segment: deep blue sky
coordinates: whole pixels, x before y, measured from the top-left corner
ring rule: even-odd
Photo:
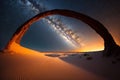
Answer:
[[[120,18],[120,1],[118,0],[35,0],[33,1],[37,1],[42,4],[50,10],[51,9],[68,9],[83,13],[88,15],[95,19],[99,20],[102,24],[103,23],[106,27],[111,33],[119,45],[120,45],[120,22],[119,24]],[[20,5],[19,0],[1,0],[0,3],[0,26],[0,49],[4,48],[5,45],[8,41],[17,28],[26,21],[35,15],[37,15],[29,9],[25,7],[21,4]],[[52,31],[50,27],[41,21],[32,25],[31,27],[23,38],[21,42],[21,44],[25,46],[33,49],[42,50],[65,50],[72,49],[64,41],[64,40],[59,37],[54,31]],[[103,44],[103,42],[101,42],[101,38],[90,28],[88,26],[81,22],[78,22],[78,20],[75,20],[71,18],[66,18],[65,23],[67,25],[74,30],[79,34],[80,34],[84,44],[87,45],[88,45],[94,42]],[[95,45],[97,45],[96,43]]]

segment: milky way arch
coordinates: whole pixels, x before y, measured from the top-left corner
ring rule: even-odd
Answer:
[[[87,24],[93,29],[103,38],[104,42],[104,50],[105,54],[110,55],[111,55],[112,51],[113,53],[114,48],[116,48],[117,44],[115,42],[113,38],[106,28],[98,21],[84,14],[69,10],[59,9],[54,9],[56,10],[52,10],[41,13],[35,16],[26,22],[15,31],[17,32],[15,32],[10,40],[6,46],[4,50],[8,50],[9,52],[9,47],[10,49],[12,43],[15,42],[19,44],[20,44],[21,39],[27,30],[29,29],[30,25],[39,20],[47,16],[52,15],[57,15],[55,14],[60,15],[61,15],[74,18],[82,21]]]

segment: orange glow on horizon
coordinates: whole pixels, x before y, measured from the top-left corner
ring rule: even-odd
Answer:
[[[86,48],[82,48],[74,50],[76,52],[87,52],[96,51],[100,51],[105,49],[101,47],[88,47]]]
[[[14,52],[17,53],[27,54],[31,54],[38,53],[36,54],[41,53],[42,53],[44,52],[39,52],[35,50],[30,49],[22,46],[14,42],[13,42],[10,47],[8,51]],[[104,46],[101,44],[96,44],[98,45],[87,46],[87,45],[82,47],[78,49],[72,50],[71,52],[85,52],[96,51],[100,51],[104,49]],[[45,54],[41,54],[39,55],[43,55]],[[67,51],[69,52],[71,51]]]
[[[97,42],[95,43],[90,43],[89,45],[85,45],[73,51],[78,52],[85,52],[98,51],[104,50],[104,46],[102,42],[102,44]]]

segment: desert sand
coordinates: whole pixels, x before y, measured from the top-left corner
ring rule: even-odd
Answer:
[[[12,53],[14,52],[8,53],[4,53],[0,52],[0,80],[120,80],[120,75],[119,77],[120,71],[120,60],[113,57],[105,58],[102,56],[102,52],[76,53],[38,53],[40,52],[33,53],[27,54],[29,53]]]

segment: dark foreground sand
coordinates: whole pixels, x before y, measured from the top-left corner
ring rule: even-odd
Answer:
[[[108,58],[102,57],[102,52],[81,53],[57,53],[52,54],[48,53],[32,53],[28,54],[12,53],[4,53],[0,52],[0,80],[120,80],[120,61],[118,56],[118,58],[114,58],[112,57]]]

